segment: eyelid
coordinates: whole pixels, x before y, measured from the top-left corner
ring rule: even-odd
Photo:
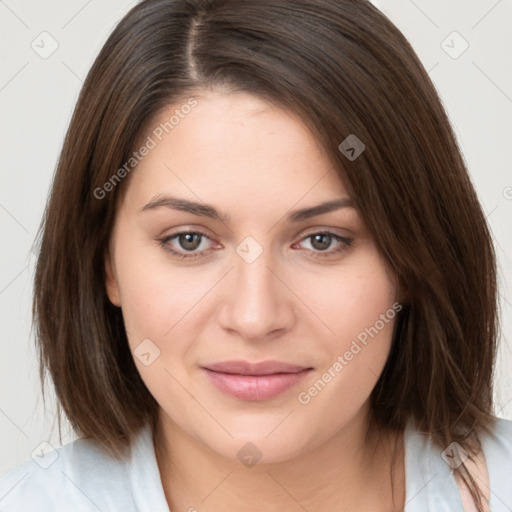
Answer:
[[[207,228],[201,225],[188,224],[184,224],[174,228],[167,228],[161,231],[161,233],[157,238],[163,238],[185,233],[200,233],[207,237],[211,239],[218,235],[213,235],[211,231]]]
[[[338,236],[349,239],[350,235],[342,233],[342,231],[349,232],[349,230],[340,228],[329,227],[315,226],[316,227],[308,228],[301,233],[299,240],[312,235],[324,233]]]

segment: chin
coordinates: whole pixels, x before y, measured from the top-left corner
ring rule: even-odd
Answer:
[[[278,429],[269,435],[269,430],[265,428],[265,431],[253,431],[252,435],[242,431],[239,436],[233,432],[234,438],[226,442],[226,437],[216,439],[210,443],[204,439],[211,449],[220,455],[225,458],[242,464],[250,468],[255,465],[283,463],[289,461],[306,452],[309,448],[304,437],[298,431],[296,436],[285,429],[278,433]]]

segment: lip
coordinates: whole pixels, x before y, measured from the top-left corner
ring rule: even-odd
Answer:
[[[212,384],[224,393],[239,399],[249,401],[260,401],[274,398],[298,383],[313,369],[312,368],[276,361],[266,361],[258,363],[251,363],[243,361],[227,361],[208,365],[202,368]]]
[[[209,364],[203,367],[212,371],[230,374],[249,375],[270,375],[278,373],[295,373],[311,367],[308,367],[272,360],[255,363],[251,363],[243,360],[233,360]]]

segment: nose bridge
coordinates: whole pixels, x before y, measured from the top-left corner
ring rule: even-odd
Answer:
[[[223,327],[229,330],[237,331],[240,336],[247,339],[260,339],[275,331],[289,328],[293,320],[293,309],[290,304],[291,296],[286,293],[286,289],[275,276],[275,262],[269,249],[264,250],[262,246],[249,239],[244,241],[238,246],[234,255],[234,266],[229,296],[226,301],[222,318]]]

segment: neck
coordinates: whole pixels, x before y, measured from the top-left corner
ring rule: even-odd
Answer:
[[[405,497],[402,436],[380,429],[367,432],[367,414],[347,425],[326,443],[283,462],[246,467],[238,461],[221,456],[190,436],[161,412],[154,438],[156,455],[165,494],[171,512],[179,511],[204,512],[223,510],[235,510],[242,512],[294,510],[337,511],[390,511],[403,509]],[[394,475],[392,483],[391,470]]]

